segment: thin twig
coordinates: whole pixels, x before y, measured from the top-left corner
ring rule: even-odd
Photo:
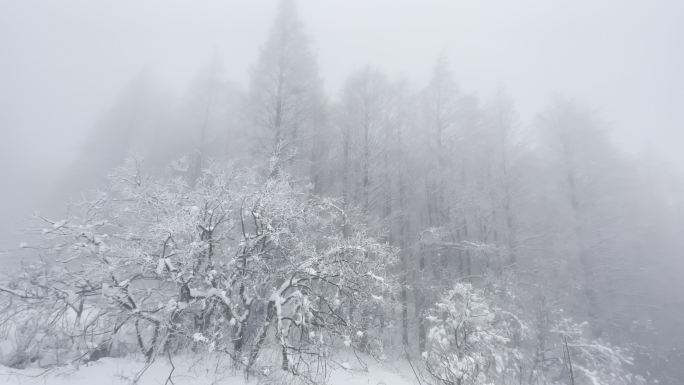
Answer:
[[[170,350],[167,350],[167,356],[170,364],[172,368],[166,380],[165,385],[166,385],[169,383],[171,383],[172,385],[176,385],[175,384],[172,379],[172,375],[175,370],[175,366],[173,363],[171,355]]]

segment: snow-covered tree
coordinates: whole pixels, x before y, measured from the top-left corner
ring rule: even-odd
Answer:
[[[112,175],[112,188],[74,208],[70,217],[59,221],[46,220],[44,249],[56,261],[28,271],[1,290],[12,299],[26,302],[44,316],[52,316],[59,322],[44,326],[42,333],[69,334],[85,341],[86,354],[106,354],[122,340],[133,341],[149,361],[165,351],[201,347],[227,353],[249,373],[275,364],[267,352],[279,351],[277,365],[294,374],[312,376],[312,361],[331,357],[331,347],[348,345],[374,353],[380,353],[377,317],[368,317],[382,310],[393,289],[386,270],[392,265],[395,251],[385,243],[374,240],[362,226],[352,225],[350,236],[343,236],[344,213],[334,201],[313,197],[304,190],[298,190],[286,174],[264,180],[250,171],[237,171],[215,165],[204,170],[193,186],[188,185],[177,168],[172,171],[177,177],[155,178],[144,174],[138,162],[131,162]],[[74,319],[81,327],[67,332],[57,326]],[[78,354],[63,357],[78,360]]]

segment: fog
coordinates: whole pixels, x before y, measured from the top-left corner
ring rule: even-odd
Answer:
[[[631,150],[638,151],[651,146],[681,164],[676,147],[682,139],[681,101],[684,96],[684,77],[680,74],[684,61],[683,3],[674,1],[521,1],[326,1],[302,0],[298,7],[319,59],[320,70],[327,89],[334,95],[350,71],[370,64],[394,76],[405,77],[419,84],[426,81],[438,56],[447,56],[463,88],[478,93],[493,93],[500,83],[513,95],[523,116],[527,118],[542,108],[552,94],[560,93],[579,98],[600,110],[602,118],[610,125],[615,136]],[[184,1],[120,1],[114,2],[70,1],[49,2],[28,0],[2,2],[0,45],[1,121],[7,147],[21,154],[26,168],[48,174],[69,162],[81,144],[84,133],[134,75],[146,68],[171,92],[178,92],[215,52],[223,59],[226,78],[246,85],[249,66],[253,63],[275,12],[275,1],[205,1],[192,5]]]
[[[537,237],[549,214],[578,221],[577,207],[559,208],[562,194],[550,187],[553,179],[567,177],[551,165],[560,157],[577,169],[578,184],[595,177],[579,195],[587,200],[586,229],[568,219],[566,230],[559,230],[547,239],[578,237],[577,246],[553,248],[562,262],[578,246],[578,262],[568,262],[569,281],[594,279],[583,261],[581,235],[611,229],[613,248],[598,257],[601,267],[628,258],[640,261],[625,275],[612,281],[653,279],[663,272],[670,274],[644,294],[660,297],[646,302],[666,310],[651,318],[659,341],[645,337],[637,343],[654,348],[643,354],[672,358],[664,336],[673,331],[684,303],[681,287],[668,280],[683,272],[677,232],[682,229],[678,211],[683,213],[684,159],[681,148],[684,138],[684,2],[676,0],[575,0],[465,1],[441,0],[296,0],[296,10],[317,68],[318,91],[315,124],[328,127],[319,142],[314,133],[312,159],[292,162],[291,174],[300,176],[311,167],[315,194],[342,199],[345,208],[358,207],[365,217],[362,222],[373,229],[372,217],[391,218],[373,211],[373,197],[362,197],[369,184],[385,185],[384,166],[369,170],[369,154],[357,154],[364,165],[341,182],[343,136],[338,135],[357,120],[350,111],[360,108],[352,95],[362,82],[379,82],[380,101],[412,116],[401,118],[409,132],[404,139],[414,144],[408,174],[419,175],[434,147],[420,102],[436,79],[436,64],[445,62],[460,94],[454,127],[468,126],[470,112],[486,127],[501,95],[510,100],[518,146],[532,148],[523,155],[510,155],[526,165],[524,172],[510,171],[515,184],[511,206],[519,226],[516,234]],[[142,153],[156,167],[169,157],[199,153],[199,169],[208,155],[256,164],[268,158],[254,149],[256,142],[268,144],[258,122],[260,62],[278,13],[278,0],[220,0],[184,1],[0,0],[0,259],[9,271],[36,254],[18,244],[36,239],[34,212],[53,217],[64,216],[67,202],[95,188],[106,188],[106,173],[124,162],[123,155]],[[434,165],[447,175],[424,183],[440,191],[431,206],[430,191],[408,189],[407,232],[446,227],[448,219],[433,221],[433,213],[458,211],[444,201],[468,186],[466,176],[457,182],[456,172],[490,173],[477,165],[493,140],[477,136],[469,146],[447,148]],[[572,126],[599,126],[615,150],[603,160],[602,138],[573,127],[579,160],[570,160],[544,136],[555,118]],[[515,242],[511,224],[506,225],[493,215],[494,238],[483,236],[473,242],[489,243],[505,232],[510,253]],[[416,249],[407,241],[392,241],[402,227],[391,221],[376,227],[402,250]],[[615,231],[621,204],[644,228]],[[645,238],[644,249],[627,257],[628,241],[615,241],[636,236]],[[676,371],[641,362],[637,373],[663,369],[663,384]],[[201,96],[205,80],[220,88],[216,96]],[[615,333],[606,338],[619,346],[633,337]],[[196,117],[207,104],[201,138]],[[538,257],[547,252],[532,248],[517,253]],[[604,314],[607,330],[620,323]],[[671,345],[684,348],[681,330]],[[332,155],[315,158],[317,145]],[[398,111],[381,118],[396,123]],[[420,215],[423,199],[429,220]],[[387,191],[394,200],[404,191]],[[622,315],[620,321],[628,323],[633,314]],[[664,205],[650,209],[651,199]],[[365,172],[365,180],[352,181]]]

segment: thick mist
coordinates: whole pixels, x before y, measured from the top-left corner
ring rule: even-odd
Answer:
[[[0,292],[35,305],[55,298],[67,304],[59,319],[78,307],[103,311],[103,325],[44,333],[91,333],[91,340],[76,347],[56,338],[16,355],[0,344],[0,364],[19,369],[48,347],[123,357],[135,350],[116,335],[94,342],[92,335],[110,327],[124,313],[137,320],[122,331],[136,337],[147,362],[210,343],[213,351],[230,333],[232,362],[247,374],[272,370],[262,352],[282,349],[282,359],[273,366],[316,383],[321,378],[293,364],[312,348],[314,336],[343,355],[347,348],[406,367],[403,356],[413,359],[408,383],[449,384],[589,384],[675,384],[684,373],[678,368],[684,337],[680,327],[684,306],[681,283],[684,221],[684,116],[684,3],[677,1],[565,1],[329,0],[86,1],[0,1],[0,262],[5,275],[36,261],[63,263],[70,275],[43,278],[56,284],[33,288],[38,273],[25,266],[19,282],[0,277]],[[320,329],[304,331],[305,308],[316,294]],[[475,330],[470,334],[450,333],[450,316]],[[151,300],[189,305],[167,311],[149,307]],[[362,250],[370,271],[359,275],[358,255],[341,250]],[[328,276],[330,258],[344,259],[342,270]],[[491,322],[483,325],[462,315],[479,311]],[[0,327],[0,341],[10,341],[20,332]],[[296,342],[281,326],[289,322],[303,338]],[[438,341],[439,333],[456,336],[454,346]],[[345,275],[359,285],[347,287],[333,279]],[[156,327],[154,333],[139,331],[138,320]],[[0,310],[2,324],[15,322],[8,310]],[[158,287],[155,295],[135,298],[150,287]],[[213,318],[223,302],[226,318]],[[470,338],[483,344],[460,348]],[[141,311],[164,315],[138,318]],[[290,300],[302,306],[282,310]]]

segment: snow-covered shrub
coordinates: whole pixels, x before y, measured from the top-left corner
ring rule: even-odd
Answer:
[[[557,378],[563,378],[562,384],[565,379],[570,379],[575,385],[618,385],[645,384],[644,379],[629,372],[626,368],[632,364],[632,358],[622,349],[600,339],[592,339],[587,337],[587,323],[579,324],[568,318],[559,319],[551,331],[557,342],[552,346],[558,356]]]
[[[603,339],[592,337],[588,322],[579,323],[566,316],[563,310],[557,307],[543,295],[539,295],[532,315],[531,326],[522,343],[525,356],[522,365],[524,369],[523,377],[529,384],[538,385],[574,384],[579,385],[641,385],[647,383],[643,377],[630,373],[632,359],[626,349],[614,345]]]
[[[11,334],[10,336],[8,350],[2,357],[2,364],[8,367],[22,369],[32,363],[37,361],[41,358],[40,343],[40,328],[35,320],[26,320],[26,322],[20,324],[12,324]]]
[[[458,384],[492,384],[508,367],[514,367],[515,350],[511,349],[508,344],[516,321],[498,307],[480,291],[468,283],[457,283],[441,297],[430,312],[428,319],[431,324],[427,340],[427,350],[422,354],[428,372],[437,382],[445,385]]]
[[[23,271],[15,275],[9,285],[0,287],[0,291],[9,295],[2,298],[5,306],[0,319],[0,329],[3,339],[7,341],[9,346],[4,353],[3,362],[9,366],[24,366],[32,362],[42,366],[64,363],[82,354],[87,352],[88,340],[98,339],[100,335],[89,335],[85,332],[96,324],[96,320],[80,322],[86,318],[77,315],[86,313],[81,304],[75,300],[76,296],[69,293],[67,276],[64,269],[44,263],[38,263],[23,267]]]
[[[49,225],[43,232],[46,250],[55,259],[40,268],[50,272],[39,279],[12,280],[14,289],[4,287],[4,293],[39,309],[56,308],[54,327],[83,342],[71,346],[84,358],[103,355],[118,341],[133,341],[149,361],[165,350],[221,351],[233,356],[235,363],[248,371],[266,372],[273,365],[296,374],[309,374],[319,361],[329,358],[333,346],[353,345],[358,348],[377,347],[377,317],[370,316],[393,284],[386,273],[396,252],[386,244],[375,240],[362,226],[352,223],[334,201],[315,197],[282,173],[265,179],[254,172],[210,166],[191,184],[181,176],[161,178],[145,176],[135,161],[113,173],[111,189],[73,207],[71,217],[57,221],[42,219]],[[277,352],[277,363],[267,358],[264,352]]]

